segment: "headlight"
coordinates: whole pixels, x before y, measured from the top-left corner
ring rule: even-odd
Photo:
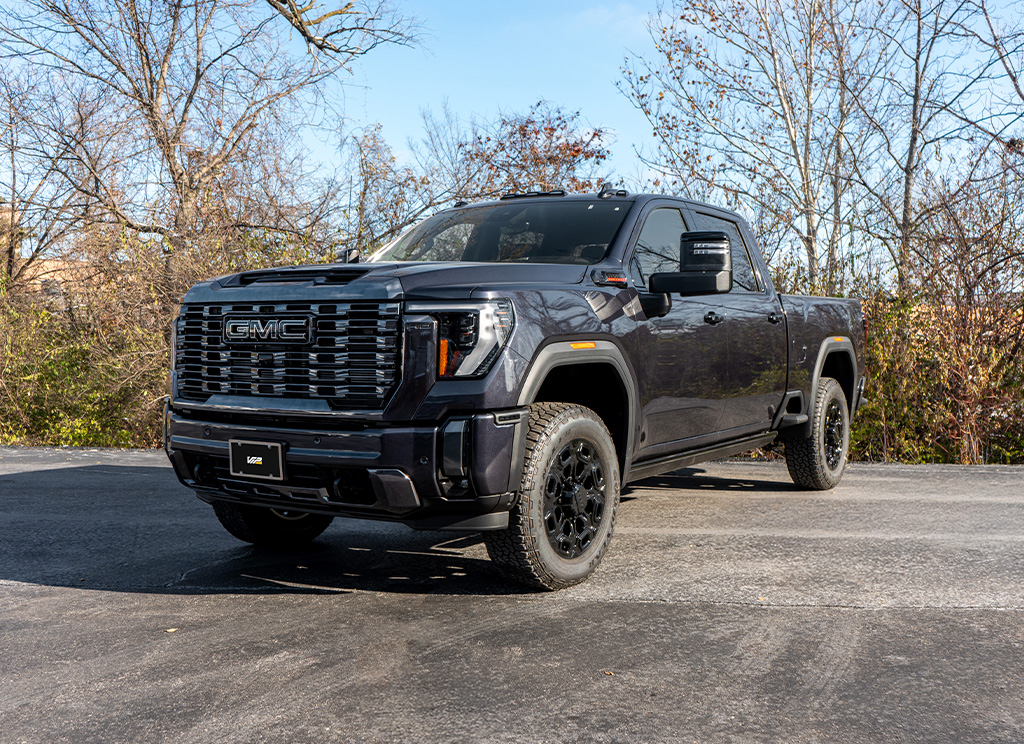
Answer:
[[[438,348],[437,375],[442,379],[482,377],[490,370],[511,334],[514,324],[514,316],[511,301],[503,300],[471,301],[455,303],[410,303],[405,310],[411,313],[416,312],[428,314],[438,321]]]

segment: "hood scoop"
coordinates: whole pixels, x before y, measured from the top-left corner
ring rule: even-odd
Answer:
[[[347,267],[343,268],[328,266],[319,267],[313,266],[245,272],[231,277],[222,286],[249,286],[255,284],[264,284],[283,285],[311,283],[317,285],[338,286],[347,284],[361,277],[369,271],[369,267],[363,268]]]

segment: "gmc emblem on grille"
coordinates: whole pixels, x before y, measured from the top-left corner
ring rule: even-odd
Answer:
[[[226,342],[252,342],[307,343],[311,342],[311,324],[309,318],[285,318],[271,319],[239,317],[225,319],[223,337]]]

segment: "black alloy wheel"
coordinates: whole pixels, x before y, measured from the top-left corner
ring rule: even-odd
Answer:
[[[546,478],[544,500],[544,522],[549,542],[557,553],[567,559],[574,559],[582,555],[593,546],[605,512],[605,483],[602,466],[592,444],[582,439],[574,439],[560,450],[553,460]]]
[[[826,462],[830,470],[835,470],[843,458],[845,421],[839,401],[834,398],[829,400],[824,419],[823,443]]]

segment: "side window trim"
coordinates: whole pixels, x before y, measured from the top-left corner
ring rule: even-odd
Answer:
[[[761,292],[767,296],[771,294],[773,285],[769,280],[768,268],[756,239],[749,225],[745,223],[740,231],[740,233],[744,240],[747,251],[755,277]],[[755,246],[756,250],[752,250],[751,246]]]

